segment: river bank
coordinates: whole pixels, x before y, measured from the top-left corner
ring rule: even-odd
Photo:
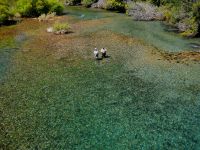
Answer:
[[[127,28],[126,24],[130,25],[129,18],[122,15],[105,11],[71,7],[68,11],[68,14],[53,21],[43,23],[33,19],[24,20],[22,23],[12,27],[6,27],[0,30],[1,43],[10,38],[13,40],[7,46],[7,50],[17,45],[14,42],[19,33],[23,33],[26,37],[20,44],[17,51],[11,55],[8,66],[0,87],[0,103],[2,115],[1,128],[1,146],[5,149],[130,149],[171,148],[169,149],[189,148],[194,149],[199,147],[199,118],[199,94],[200,86],[199,77],[200,75],[199,64],[189,60],[179,63],[167,60],[158,50],[168,53],[171,47],[166,44],[165,49],[159,49],[146,39],[141,37],[141,24],[133,23],[132,28]],[[46,32],[46,28],[53,25],[54,21],[69,22],[73,32],[65,35],[56,35]],[[106,47],[110,58],[97,61],[93,59],[93,47]],[[173,37],[173,35],[162,32],[159,36],[169,37]],[[181,52],[182,44],[177,46],[175,41],[174,47]],[[156,26],[152,22],[152,25],[146,25],[145,37],[147,37],[148,26]],[[119,24],[116,20],[125,18],[124,24]],[[175,36],[174,40],[181,40]],[[4,49],[0,48],[0,53]],[[133,28],[135,33],[131,32]],[[152,40],[156,41],[156,37]]]

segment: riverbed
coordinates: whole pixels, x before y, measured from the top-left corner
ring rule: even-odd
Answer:
[[[1,133],[1,146],[5,149],[198,149],[200,145],[200,76],[199,61],[193,61],[189,59],[181,60],[166,59],[163,55],[185,52],[190,53],[199,49],[191,46],[192,43],[198,44],[200,39],[185,39],[172,32],[167,32],[161,22],[135,22],[131,18],[121,14],[100,10],[86,9],[78,7],[71,7],[66,9],[66,15],[58,17],[54,20],[47,22],[39,22],[34,19],[26,19],[21,24],[0,28],[0,52],[1,56],[0,79]],[[46,32],[46,28],[58,20],[64,22],[68,22],[71,26],[72,33],[65,35],[54,35]],[[93,58],[93,50],[96,46],[99,50],[102,46],[107,48],[109,57],[98,61]]]

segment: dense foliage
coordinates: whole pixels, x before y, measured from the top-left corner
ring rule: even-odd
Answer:
[[[0,0],[0,24],[1,24],[7,20],[8,20],[8,18],[12,15],[11,12],[8,1],[6,0]]]
[[[18,0],[16,4],[16,11],[20,13],[23,16],[29,17],[32,16],[39,16],[40,14],[44,14],[45,12],[45,14],[49,12],[56,12],[57,14],[61,14],[64,8],[63,5],[56,0]]]
[[[64,30],[68,32],[70,29],[70,25],[67,23],[60,23],[56,22],[53,27],[53,28],[55,31],[59,31]]]
[[[199,34],[200,32],[200,0],[134,0],[137,1],[145,1],[150,2],[155,5],[159,7],[159,10],[163,13],[164,19],[167,22],[172,25],[174,25],[179,28],[180,31],[183,36],[195,36]]]
[[[81,3],[81,0],[67,0],[63,3],[66,3],[68,5],[76,5]]]
[[[82,6],[89,7],[94,3],[97,1],[95,0],[82,0],[82,2],[80,2],[84,5]]]
[[[200,0],[134,0],[134,2],[141,1],[145,2],[149,2],[157,6],[158,6],[160,12],[162,12],[164,20],[168,23],[177,27],[178,27],[182,35],[187,36],[195,36],[200,34]],[[50,12],[56,12],[56,14],[61,14],[64,8],[63,4],[65,3],[68,5],[74,5],[81,4],[86,7],[90,7],[94,3],[99,0],[0,0],[0,24],[4,23],[7,20],[16,14],[20,14],[20,16],[25,17],[30,17],[39,16],[42,14],[46,14]],[[103,8],[110,10],[118,11],[120,12],[124,12],[126,8],[126,0],[104,0]]]
[[[105,8],[109,10],[113,10],[123,12],[125,11],[125,3],[121,0],[107,0],[106,3],[106,4]]]
[[[57,0],[16,0],[18,1],[12,0],[0,0],[0,24],[2,24],[11,17],[15,15],[15,14],[19,14],[23,17],[33,17],[38,16],[42,14],[46,14],[52,12],[56,12],[57,15],[61,14],[64,8],[63,3],[62,3]]]

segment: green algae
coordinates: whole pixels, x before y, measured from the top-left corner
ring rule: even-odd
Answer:
[[[200,74],[199,65],[191,63],[189,65],[183,64],[171,63],[162,59],[158,56],[155,56],[151,53],[156,49],[143,41],[122,34],[114,32],[108,28],[104,29],[108,24],[112,25],[112,22],[106,22],[97,28],[96,23],[92,27],[93,20],[90,19],[84,23],[84,29],[79,29],[74,33],[69,35],[58,37],[53,37],[38,30],[34,33],[31,32],[25,45],[22,45],[22,51],[18,51],[13,58],[13,65],[9,67],[11,70],[0,87],[0,106],[2,114],[1,119],[1,147],[4,149],[198,149],[200,145],[200,130],[199,126],[200,118],[199,114],[200,110],[200,96],[199,92],[200,88],[200,83],[199,78]],[[94,46],[100,48],[103,44],[108,50],[108,54],[112,57],[99,61],[94,60],[92,54]],[[79,20],[72,20],[75,22],[79,23]],[[40,27],[45,29],[46,25]]]

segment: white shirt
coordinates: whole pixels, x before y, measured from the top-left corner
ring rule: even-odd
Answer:
[[[94,55],[97,55],[98,54],[98,50],[94,50]]]
[[[104,49],[103,47],[101,50],[101,53],[105,53],[106,51],[105,47]]]

